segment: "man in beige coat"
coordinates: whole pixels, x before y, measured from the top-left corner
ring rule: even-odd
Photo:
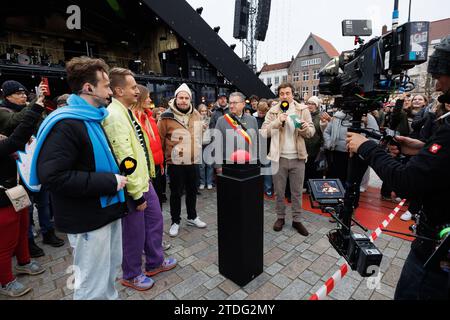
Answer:
[[[302,192],[305,170],[305,166],[308,156],[304,139],[310,138],[315,134],[315,129],[307,106],[296,102],[293,97],[294,88],[291,83],[283,83],[278,89],[280,102],[271,108],[267,114],[262,129],[262,136],[271,137],[270,153],[268,157],[272,162],[272,167],[274,186],[277,199],[276,208],[277,219],[273,227],[276,232],[281,231],[285,223],[285,214],[286,206],[284,202],[284,197],[287,178],[289,178],[292,197],[292,210],[293,220],[292,225],[301,235],[306,236],[309,234],[307,230],[300,221],[302,202]],[[282,110],[281,106],[283,102],[288,102],[289,106],[288,110]]]

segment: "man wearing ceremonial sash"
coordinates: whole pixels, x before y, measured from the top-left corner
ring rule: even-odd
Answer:
[[[215,162],[218,173],[220,173],[222,164],[231,161],[231,154],[237,150],[244,150],[250,152],[250,159],[256,162],[257,156],[258,132],[258,125],[255,117],[244,113],[243,110],[245,106],[245,96],[239,92],[235,92],[230,95],[229,102],[230,114],[226,114],[218,120],[215,128],[217,129],[216,134],[221,133],[222,139],[216,139],[222,142],[223,157],[222,161]]]

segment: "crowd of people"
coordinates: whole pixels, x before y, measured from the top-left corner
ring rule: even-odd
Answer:
[[[33,209],[36,204],[43,243],[56,247],[64,245],[64,240],[56,236],[55,229],[66,234],[73,250],[73,264],[80,269],[75,275],[74,299],[118,299],[115,281],[122,269],[121,284],[140,291],[149,290],[154,284],[153,275],[176,268],[178,262],[172,257],[165,257],[164,250],[170,247],[170,243],[164,242],[162,206],[168,199],[171,219],[168,236],[177,237],[181,227],[181,200],[185,196],[188,226],[206,228],[208,224],[200,218],[196,203],[198,193],[215,188],[216,175],[222,173],[222,165],[228,161],[236,150],[246,150],[250,156],[248,160],[260,163],[263,172],[265,198],[276,199],[273,230],[279,233],[286,223],[286,201],[292,203],[292,226],[302,237],[310,234],[302,222],[302,195],[308,191],[307,179],[336,178],[346,184],[349,155],[346,139],[351,116],[341,110],[323,104],[317,96],[311,96],[305,101],[295,98],[295,88],[289,83],[280,84],[277,99],[246,98],[242,93],[220,94],[214,105],[194,105],[192,92],[186,84],[180,84],[166,108],[154,106],[147,87],[137,84],[132,71],[121,68],[109,68],[103,60],[80,57],[67,62],[67,78],[72,94],[57,97],[57,110],[46,109],[45,94],[49,88],[41,82],[37,97],[29,102],[27,89],[16,80],[5,81],[2,86],[3,101],[0,110],[0,158],[0,294],[15,297],[26,294],[31,289],[18,281],[12,270],[12,256],[17,258],[16,274],[38,275],[46,270],[34,258],[44,255],[44,251],[34,242]],[[421,94],[416,95],[402,94],[363,117],[361,127],[376,131],[391,129],[399,134],[426,141],[438,127],[437,119],[450,110],[449,104],[440,104]],[[30,185],[42,185],[39,192],[28,191],[30,202],[28,206],[19,210],[13,205],[9,190],[26,184],[19,181],[15,153],[25,147],[34,133],[37,139],[30,169]],[[380,197],[393,202],[399,195],[389,185],[383,184]],[[417,209],[412,201],[402,220],[410,220]],[[369,178],[369,169],[361,181],[359,192],[366,191]],[[166,196],[167,182],[170,189],[169,200]],[[409,161],[399,157],[398,161]]]

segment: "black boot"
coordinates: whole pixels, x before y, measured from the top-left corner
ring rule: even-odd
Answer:
[[[31,258],[36,258],[41,257],[45,255],[44,251],[38,246],[37,247],[36,243],[35,243],[33,238],[29,239],[29,250]]]
[[[43,235],[43,243],[46,244],[47,244],[53,247],[60,247],[64,245],[65,243],[65,241],[57,237],[53,229],[51,229],[45,233],[41,234]]]

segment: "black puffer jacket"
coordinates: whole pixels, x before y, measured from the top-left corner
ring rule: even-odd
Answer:
[[[100,228],[124,216],[126,209],[125,204],[116,204],[103,208],[101,207],[100,196],[116,195],[117,182],[114,174],[96,172],[93,149],[86,127],[83,121],[68,119],[59,122],[53,127],[42,146],[37,163],[37,172],[40,182],[48,187],[52,197],[52,207],[54,214],[56,228],[63,232],[73,234],[89,232]]]

